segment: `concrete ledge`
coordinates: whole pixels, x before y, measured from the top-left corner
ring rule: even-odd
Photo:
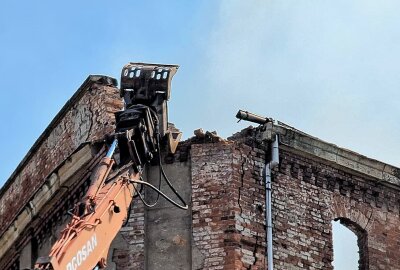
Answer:
[[[326,161],[336,164],[343,167],[371,177],[384,183],[394,185],[400,187],[400,169],[391,165],[376,160],[346,149],[338,147],[337,145],[329,143],[307,134],[283,123],[279,122],[267,127],[267,132],[279,135],[280,143],[286,146],[319,158]]]
[[[33,197],[17,216],[5,232],[0,239],[0,258],[2,258],[7,251],[14,246],[16,241],[27,228],[34,218],[45,212],[45,208],[51,207],[52,199],[55,195],[60,196],[69,190],[67,189],[60,189],[61,186],[69,185],[74,181],[71,181],[74,175],[78,173],[93,157],[91,146],[86,144],[70,156],[63,165],[62,165],[48,177],[45,183],[36,193]]]
[[[70,109],[72,107],[81,99],[85,92],[94,84],[99,83],[97,84],[111,85],[116,86],[117,84],[116,79],[107,76],[97,75],[90,75],[82,84],[79,88],[74,94],[67,102],[59,112],[44,131],[35,142],[28,152],[24,157],[12,174],[6,182],[0,189],[0,198],[6,190],[12,183],[15,177],[17,177],[19,173],[27,163],[32,156],[34,155],[46,138],[50,136],[53,130],[60,122]],[[117,106],[121,106],[119,103]]]
[[[75,94],[64,106],[45,130],[32,147],[11,176],[5,184],[0,190],[0,236],[8,229],[10,225],[17,217],[24,207],[26,207],[34,194],[40,189],[47,189],[44,185],[46,181],[57,181],[57,178],[51,179],[51,173],[63,163],[67,172],[70,166],[74,166],[73,164],[67,165],[64,161],[84,143],[103,139],[105,135],[114,131],[115,118],[114,113],[122,109],[123,103],[116,85],[116,80],[105,76],[89,76]],[[44,204],[46,200],[44,199],[39,201],[40,204]],[[35,206],[31,207],[35,212]],[[66,179],[72,175],[65,176]]]

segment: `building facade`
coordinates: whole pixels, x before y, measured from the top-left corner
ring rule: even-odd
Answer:
[[[359,269],[399,269],[400,201],[400,170],[392,166],[325,142],[279,122],[257,128],[247,128],[227,139],[222,139],[211,133],[202,133],[179,144],[177,153],[162,155],[166,173],[177,189],[190,206],[188,211],[180,210],[161,198],[155,207],[147,208],[137,197],[133,203],[129,218],[110,248],[107,269],[175,269],[266,269],[265,164],[270,159],[271,144],[277,137],[279,144],[279,163],[272,171],[273,256],[275,269],[333,269],[332,221],[337,220],[357,235],[360,254]],[[90,76],[47,128],[0,191],[0,269],[31,269],[37,257],[47,254],[68,219],[67,211],[82,197],[89,184],[90,172],[105,153],[104,136],[113,131],[115,123],[113,114],[124,107],[114,79],[103,76]],[[146,169],[145,179],[154,184],[158,183],[158,166],[152,166]],[[156,194],[144,189],[145,199],[151,202],[156,199]],[[173,193],[163,183],[162,190],[172,197]]]

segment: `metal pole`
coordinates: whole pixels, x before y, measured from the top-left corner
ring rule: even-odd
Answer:
[[[267,269],[269,270],[273,270],[273,253],[272,232],[272,213],[271,186],[271,174],[270,163],[266,163],[265,166],[265,177],[266,199],[266,229],[267,257]]]
[[[272,200],[271,171],[272,169],[279,164],[279,146],[278,135],[275,135],[275,140],[271,144],[271,159],[269,162],[265,161],[265,180],[266,196],[265,207],[266,229],[266,254],[267,258],[266,263],[267,264],[266,269],[273,270],[273,246],[272,223]],[[272,118],[268,118],[264,117],[245,111],[239,110],[236,116],[238,119],[253,122],[262,125],[272,122],[274,122]]]
[[[244,120],[256,123],[261,124],[261,125],[272,121],[272,119],[264,117],[251,113],[247,111],[239,110],[236,116],[236,118],[241,119],[239,120]]]
[[[271,170],[276,167],[279,163],[279,139],[278,135],[275,135],[275,140],[271,144],[271,160],[265,164],[265,177],[266,199],[266,230],[267,253],[267,258],[268,270],[273,270],[273,242],[272,219],[272,179]]]

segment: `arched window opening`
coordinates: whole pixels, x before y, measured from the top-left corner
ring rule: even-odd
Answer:
[[[365,230],[355,223],[345,218],[339,218],[332,221],[333,243],[333,264],[334,270],[364,270],[368,269],[367,242],[367,235]]]

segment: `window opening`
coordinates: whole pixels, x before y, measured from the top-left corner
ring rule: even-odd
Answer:
[[[332,222],[333,246],[333,263],[334,270],[366,270],[368,264],[367,249],[367,245],[366,241],[367,239],[365,230],[355,223],[349,220],[344,218],[340,218]]]

